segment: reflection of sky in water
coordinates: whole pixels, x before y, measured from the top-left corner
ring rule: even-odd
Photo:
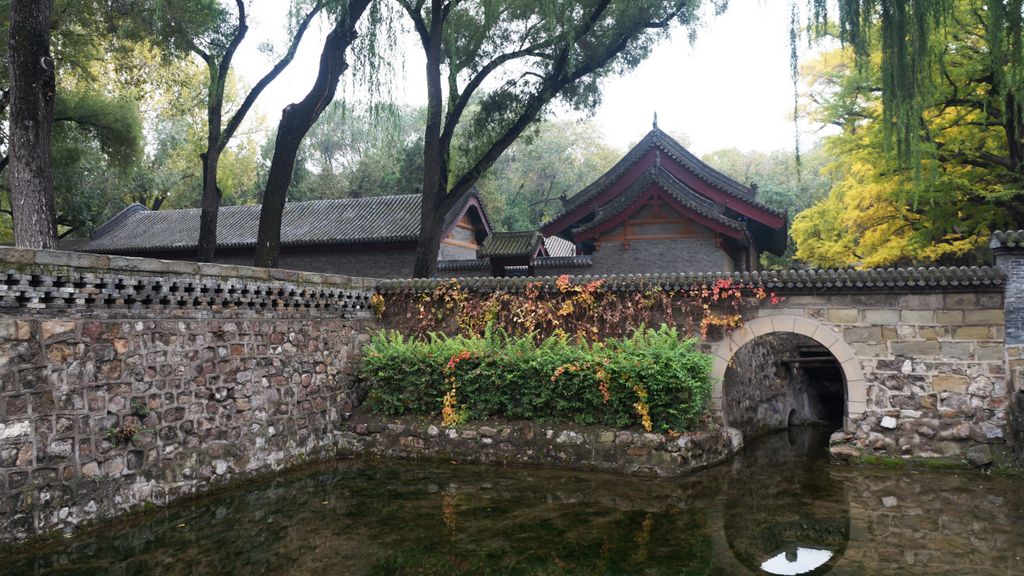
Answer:
[[[829,561],[833,555],[832,551],[820,549],[799,547],[795,551],[787,550],[780,553],[761,564],[761,569],[768,573],[783,576],[789,576],[809,573],[820,567]]]

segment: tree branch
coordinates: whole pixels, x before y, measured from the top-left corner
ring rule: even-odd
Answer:
[[[221,59],[221,63],[219,71],[218,80],[219,89],[223,91],[234,54],[247,33],[248,29],[244,0],[235,0],[238,12],[238,26]]]
[[[410,4],[407,0],[398,0],[399,5],[403,8],[413,21],[415,29],[420,38],[422,44],[425,50],[428,48],[430,41],[430,33],[422,16],[421,11],[424,4],[425,0],[418,0],[415,5]]]
[[[489,75],[503,65],[513,60],[530,55],[534,55],[540,50],[546,47],[541,43],[524,49],[500,55],[486,64],[470,81],[447,112],[441,137],[442,148],[448,146],[453,139],[455,130],[465,110],[476,91]]]
[[[237,111],[233,114],[222,132],[218,146],[220,151],[224,149],[251,108],[262,91],[288,67],[294,58],[300,43],[311,22],[324,7],[323,1],[321,0],[305,15],[298,28],[286,54],[274,65],[272,69],[257,82],[249,92]]]

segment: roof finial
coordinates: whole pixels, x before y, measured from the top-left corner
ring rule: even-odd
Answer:
[[[654,111],[652,124],[653,130],[657,131],[658,129],[657,113],[658,112]]]

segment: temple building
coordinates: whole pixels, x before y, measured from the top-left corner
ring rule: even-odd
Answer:
[[[781,255],[787,247],[787,214],[757,201],[755,190],[739,183],[707,165],[662,131],[655,127],[609,171],[576,194],[563,200],[562,212],[541,225],[543,236],[560,238],[575,245],[575,255],[590,260],[588,274],[630,274],[660,272],[722,272],[758,270],[760,253],[765,251]],[[534,262],[535,267],[544,268],[544,263]]]
[[[410,277],[414,266],[416,244],[420,228],[420,194],[411,194],[287,203],[283,212],[279,266],[286,269],[379,278]],[[74,248],[78,251],[177,260],[194,260],[198,244],[200,209],[185,209],[152,211],[134,203],[94,231],[89,241]],[[470,192],[450,211],[446,219],[438,258],[443,261],[477,260],[477,251],[492,231],[478,195]],[[226,264],[253,265],[261,205],[223,206],[218,214],[216,262]]]
[[[476,191],[467,194],[446,217],[438,259],[438,275],[453,277],[490,276],[538,276],[568,274],[632,274],[686,272],[725,272],[758,270],[762,252],[784,253],[787,240],[787,214],[757,201],[755,190],[717,172],[655,126],[652,130],[609,171],[571,197],[564,198],[561,212],[534,230],[494,233]],[[382,278],[411,276],[420,224],[420,194],[287,203],[283,215],[279,267],[298,270]],[[195,258],[199,233],[200,209],[151,211],[135,203],[98,228],[87,242],[72,249],[88,252],[182,260]],[[219,211],[217,263],[249,265],[253,262],[261,206],[225,206]]]

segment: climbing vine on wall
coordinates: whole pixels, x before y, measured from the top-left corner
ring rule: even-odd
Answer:
[[[499,326],[510,334],[534,334],[537,339],[553,336],[571,336],[587,341],[627,335],[638,327],[664,324],[707,339],[741,326],[745,310],[765,302],[776,304],[783,299],[758,284],[737,282],[729,278],[720,278],[708,283],[670,288],[638,281],[627,288],[608,289],[603,279],[575,283],[567,276],[561,276],[553,283],[529,282],[518,291],[497,290],[484,292],[466,290],[457,280],[442,282],[426,291],[402,291],[374,297],[374,307],[379,317],[390,324],[400,325],[414,333],[424,335],[432,332],[459,333],[468,336],[482,334],[488,325]]]

